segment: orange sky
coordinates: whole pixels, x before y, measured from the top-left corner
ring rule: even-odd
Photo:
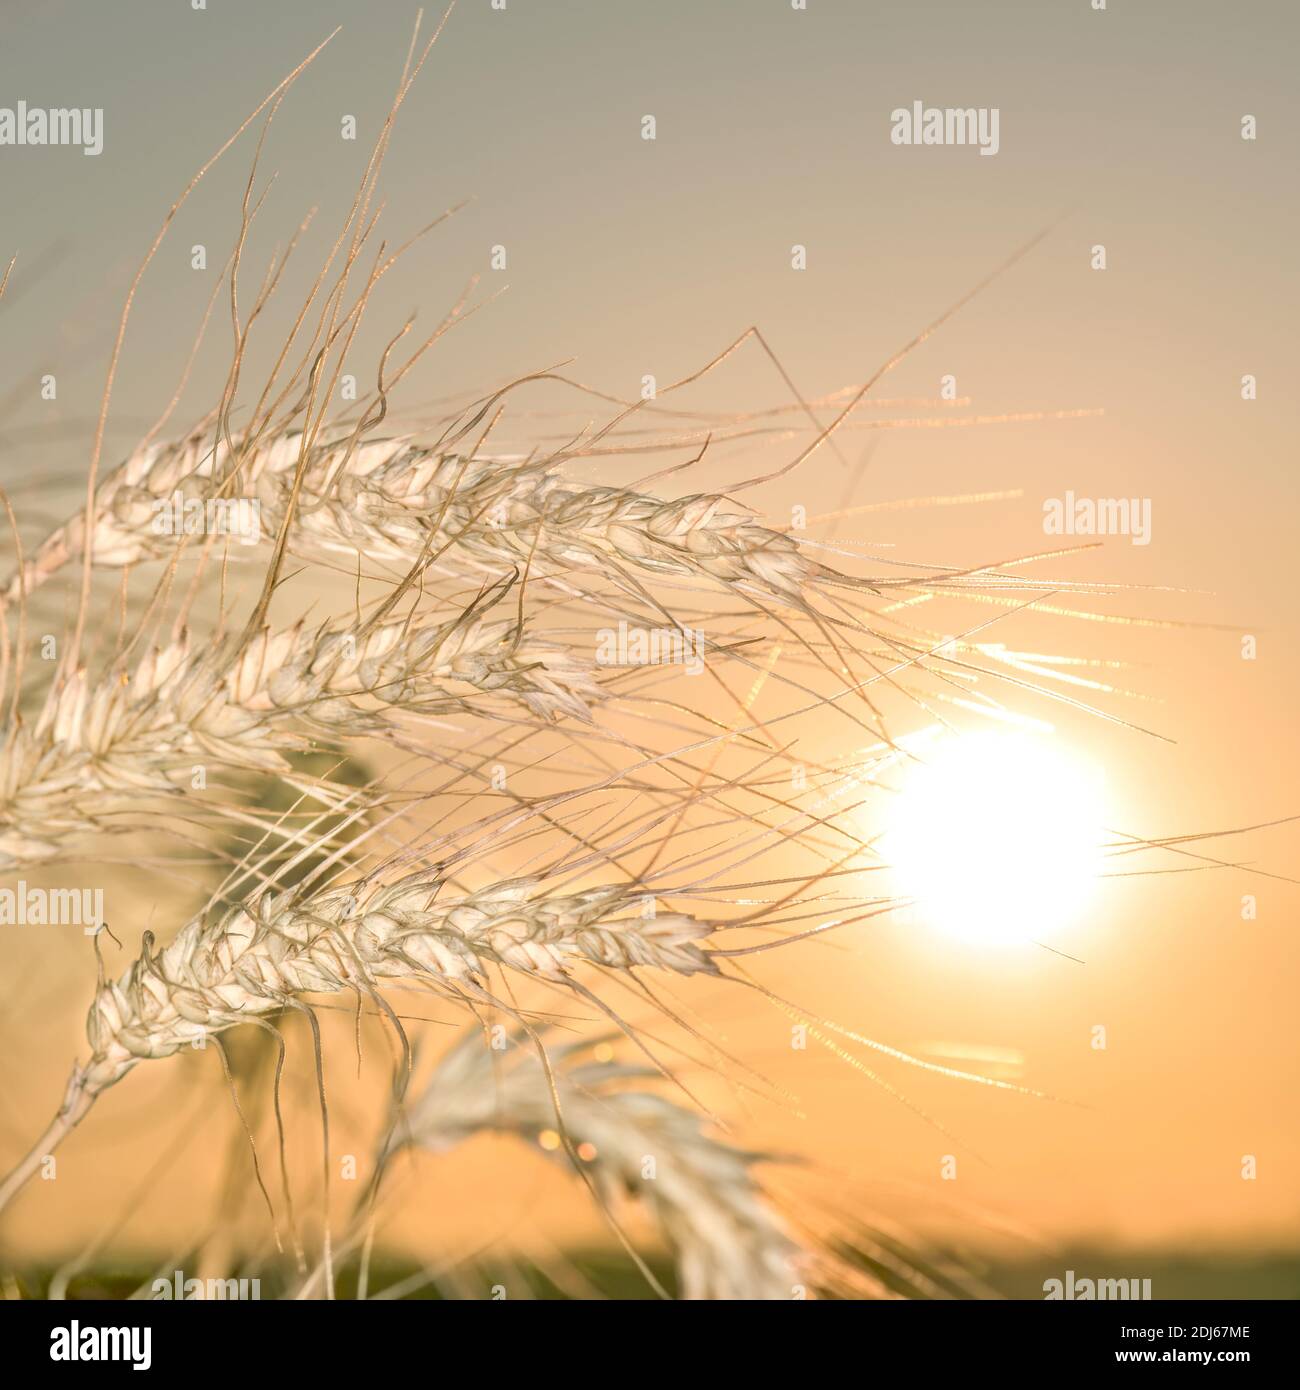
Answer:
[[[852,429],[781,481],[745,495],[783,527],[797,505],[813,516],[882,500],[982,492],[1019,494],[976,506],[859,513],[809,529],[841,547],[972,567],[1044,550],[1043,501],[1066,494],[1150,499],[1153,536],[1044,563],[1044,574],[1134,586],[1088,605],[1099,613],[1165,621],[1142,627],[1029,614],[1015,620],[1017,642],[1128,663],[1098,706],[1162,737],[1028,702],[1106,770],[1118,832],[1154,837],[1227,830],[1300,814],[1293,699],[1300,672],[1294,576],[1294,361],[1297,97],[1278,32],[1291,7],[1182,3],[1110,8],[936,4],[878,7],[814,0],[807,11],[665,2],[651,7],[461,5],[404,110],[386,176],[388,237],[395,242],[463,197],[474,203],[417,247],[377,297],[356,352],[367,362],[414,307],[426,333],[476,273],[483,307],[404,386],[403,410],[552,364],[615,394],[687,374],[756,323],[801,391],[812,397],[861,382],[1035,233],[1065,214],[1047,238],[895,368],[874,395],[933,399],[949,374],[966,405],[862,412],[856,422],[1088,411],[1090,415],[945,428]],[[744,1123],[744,1139],[801,1152],[905,1211],[963,1224],[976,1210],[1040,1236],[1101,1235],[1127,1241],[1294,1240],[1298,1229],[1295,885],[1240,869],[1107,879],[1088,920],[1059,945],[1085,964],[1030,947],[1008,953],[954,947],[899,917],[763,960],[764,979],[823,1014],[896,1046],[1007,1049],[1023,1058],[1017,1080],[1061,1099],[1034,1101],[893,1069],[888,1078],[962,1144],[957,1184],[938,1178],[954,1141],[821,1049],[791,1055],[785,1016],[703,990],[740,1051],[798,1095],[803,1118],[760,1107]],[[346,26],[278,114],[264,169],[280,173],[254,237],[259,267],[314,202],[324,213],[300,253],[299,286],[342,215],[396,78],[413,10],[328,1],[272,6],[16,6],[0,57],[0,98],[104,107],[104,153],[0,149],[0,257],[22,257],[0,327],[1,478],[35,533],[82,474],[113,326],[129,277],[171,199],[225,134],[336,21]],[[251,147],[241,146],[187,204],[144,287],[127,345],[111,437],[125,446],[164,404],[214,281],[190,270],[190,247],[204,242],[214,267],[227,255]],[[45,1108],[77,1043],[86,966],[74,946],[33,959],[21,943],[0,941],[5,979],[51,1000],[58,1035],[27,1046],[0,1116],[13,1142]],[[1001,109],[999,154],[890,145],[889,111],[914,101]],[[790,402],[779,372],[752,343],[689,396],[692,407],[735,411]],[[1282,876],[1295,873],[1298,828],[1284,825],[1202,847]],[[124,1184],[139,1165],[123,1118],[166,1081],[131,1079],[103,1133],[105,1179]],[[793,456],[791,443],[765,441],[709,459],[688,484],[698,490],[764,472]],[[184,408],[202,409],[229,346],[222,308]],[[649,470],[636,458],[583,466],[584,476],[623,481]],[[29,1196],[19,1227],[34,1242],[58,1227]],[[428,1215],[438,1231],[468,1225],[464,1203],[442,1201]],[[538,1218],[565,1229],[576,1204],[554,1194]],[[508,417],[498,445],[526,447],[533,422]],[[33,380],[57,372],[58,401],[42,402]],[[354,146],[337,137],[349,112],[364,131]],[[1258,1180],[1241,1181],[1241,1155],[1258,1155]],[[1259,139],[1240,139],[1242,114],[1258,115]],[[180,1209],[182,1172],[159,1181]],[[494,245],[508,248],[507,272],[489,269]],[[657,140],[639,138],[644,113],[657,115]],[[1241,920],[1244,893],[1258,895],[1257,919]],[[807,247],[807,270],[790,269],[792,245]],[[1257,378],[1258,400],[1241,399],[1242,375]],[[91,1211],[94,1184],[69,1209]]]

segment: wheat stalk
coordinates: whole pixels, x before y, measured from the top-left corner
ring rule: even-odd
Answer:
[[[346,437],[311,448],[298,486],[290,542],[296,553],[317,558],[344,555],[411,565],[454,546],[457,557],[494,573],[535,559],[549,570],[607,571],[612,561],[656,576],[704,579],[791,601],[821,568],[800,555],[797,542],[756,522],[719,496],[697,495],[670,502],[622,488],[584,486],[560,476],[557,464],[462,456],[401,438],[361,442]],[[259,502],[267,533],[275,533],[290,507],[303,439],[294,432],[229,448],[200,430],[171,445],[152,445],[128,458],[99,489],[90,530],[93,563],[111,569],[171,555],[179,538],[154,529],[159,504],[181,492],[187,502],[226,496]],[[86,525],[80,514],[51,534],[5,588],[9,602],[33,591],[83,550]]]
[[[294,625],[196,647],[188,633],[151,651],[130,671],[120,659],[99,676],[83,668],[51,690],[35,721],[11,720],[0,747],[0,870],[52,857],[72,833],[104,829],[111,812],[149,795],[176,795],[189,788],[196,761],[222,768],[282,773],[290,768],[284,752],[306,746],[308,732],[334,738],[367,736],[384,730],[398,714],[482,713],[494,697],[518,701],[539,718],[590,717],[590,703],[602,695],[590,672],[563,646],[533,638],[515,620],[485,617],[478,603],[442,623],[421,615],[355,624]]]
[[[645,1068],[590,1057],[591,1041],[550,1049],[547,1065],[516,1036],[504,1053],[488,1047],[476,1029],[443,1057],[419,1096],[406,1103],[395,1124],[394,1148],[410,1145],[438,1154],[482,1131],[509,1133],[534,1143],[561,1125],[569,1143],[548,1150],[557,1161],[578,1161],[607,1205],[627,1195],[646,1206],[674,1257],[681,1297],[688,1299],[787,1299],[802,1295],[825,1255],[796,1241],[758,1182],[754,1169],[762,1157],[709,1136],[701,1117],[645,1087],[627,1088],[654,1075]]]
[[[684,914],[642,915],[643,895],[624,885],[603,886],[572,894],[549,895],[538,878],[509,879],[463,897],[438,899],[443,880],[435,873],[418,872],[381,887],[337,887],[314,893],[266,891],[211,918],[195,917],[157,954],[148,938],[140,956],[118,981],[101,985],[87,1023],[93,1057],[85,1070],[89,1086],[97,1092],[121,1079],[140,1060],[167,1056],[201,1038],[279,1009],[301,994],[357,989],[370,994],[387,979],[422,980],[459,1000],[488,1001],[489,969],[495,965],[559,985],[571,984],[571,967],[583,961],[622,971],[643,965],[680,974],[718,973],[718,966],[699,944],[714,928]]]
[[[167,1057],[238,1025],[262,1019],[296,1005],[303,995],[353,990],[373,998],[381,984],[398,980],[427,984],[455,1001],[507,1007],[488,988],[492,966],[591,995],[572,976],[573,967],[584,962],[624,973],[642,965],[683,975],[719,973],[717,964],[699,944],[714,928],[682,913],[642,914],[644,896],[625,885],[609,885],[569,894],[549,894],[537,878],[510,879],[458,898],[438,898],[444,882],[436,872],[421,871],[386,885],[344,886],[316,892],[264,890],[238,906],[191,919],[167,947],[154,951],[152,933],[146,933],[140,955],[117,981],[101,980],[86,1022],[91,1057],[73,1068],[64,1103],[48,1134],[0,1187],[0,1210],[25,1181],[44,1152],[78,1122],[96,1098],[144,1060]]]

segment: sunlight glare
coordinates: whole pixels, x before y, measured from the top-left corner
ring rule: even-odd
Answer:
[[[924,924],[971,943],[994,945],[1046,939],[1077,921],[1088,904],[1100,869],[1102,832],[1102,782],[1097,768],[1065,753],[1052,738],[1018,733],[980,733],[931,739],[902,776],[881,851],[896,873],[898,890],[912,899]]]

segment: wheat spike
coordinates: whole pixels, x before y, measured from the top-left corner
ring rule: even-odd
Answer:
[[[787,1300],[805,1291],[821,1255],[795,1241],[761,1187],[753,1169],[762,1157],[711,1137],[699,1116],[641,1085],[653,1074],[646,1069],[589,1056],[590,1042],[550,1050],[554,1094],[538,1054],[517,1035],[503,1054],[488,1047],[476,1029],[444,1057],[417,1099],[408,1102],[396,1128],[396,1146],[410,1145],[438,1153],[481,1131],[509,1133],[534,1142],[561,1123],[573,1152],[608,1205],[627,1195],[646,1206],[674,1257],[681,1297],[688,1299]],[[570,1161],[566,1148],[550,1148],[557,1161]]]

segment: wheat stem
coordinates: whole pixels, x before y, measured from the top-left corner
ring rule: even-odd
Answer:
[[[74,1067],[69,1079],[63,1102],[50,1124],[28,1153],[0,1183],[0,1213],[4,1210],[13,1198],[86,1115],[96,1099],[97,1093],[87,1086],[85,1070],[78,1065]]]

